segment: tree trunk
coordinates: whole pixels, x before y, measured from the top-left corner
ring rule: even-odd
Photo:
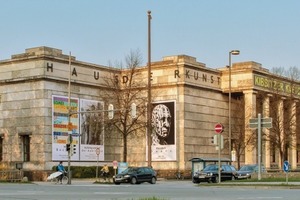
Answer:
[[[125,134],[123,134],[123,162],[127,162],[127,135]]]

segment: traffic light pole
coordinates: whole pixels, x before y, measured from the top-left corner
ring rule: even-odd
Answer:
[[[71,157],[70,153],[70,149],[68,152],[68,183],[70,186],[71,182],[71,175],[70,162]]]

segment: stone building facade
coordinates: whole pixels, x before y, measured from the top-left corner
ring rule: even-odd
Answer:
[[[121,82],[126,74],[124,70],[79,61],[73,56],[63,54],[61,50],[47,47],[28,48],[23,54],[14,55],[9,59],[0,62],[0,155],[0,169],[14,169],[16,163],[23,163],[23,170],[32,171],[44,171],[49,170],[57,163],[58,159],[54,159],[54,150],[60,151],[58,147],[53,148],[53,122],[54,114],[53,97],[68,97],[69,76],[71,85],[70,89],[71,97],[80,100],[101,101],[105,107],[109,102],[104,102],[103,91],[109,91],[104,79],[118,73]],[[174,118],[173,129],[174,139],[171,145],[154,147],[154,159],[151,165],[158,170],[175,170],[190,171],[192,167],[190,159],[197,157],[202,158],[217,158],[218,154],[214,145],[211,141],[215,134],[214,127],[216,123],[221,123],[224,127],[224,148],[221,152],[223,158],[231,158],[231,153],[228,149],[228,109],[229,77],[228,68],[214,69],[208,68],[193,57],[184,55],[164,57],[162,61],[151,63],[153,102],[167,104],[172,106]],[[287,158],[294,170],[300,162],[299,133],[297,129],[299,108],[298,104],[300,83],[291,81],[290,79],[272,74],[258,63],[254,62],[243,62],[241,63],[234,63],[231,69],[232,121],[234,127],[241,112],[244,117],[243,142],[247,143],[248,139],[255,135],[256,131],[249,128],[249,118],[255,118],[259,112],[265,117],[275,116],[271,107],[277,107],[276,113],[284,120],[290,115],[295,122],[288,137],[292,140],[286,148]],[[142,137],[128,142],[128,161],[130,165],[147,165],[147,154],[146,137]],[[272,133],[272,129],[264,129],[265,139],[263,142],[262,160],[267,169],[273,166],[281,167],[281,155],[278,147],[272,145],[272,141],[266,139]],[[122,145],[121,138],[111,138],[104,141],[103,158],[101,162],[110,163],[114,160],[122,161]],[[246,144],[245,150],[241,154],[241,163],[257,163],[257,147],[255,143]],[[72,165],[79,166],[92,166],[96,164],[96,158],[72,160]],[[142,67],[139,79],[147,82],[147,67]],[[293,102],[287,111],[284,108],[285,101],[292,98]],[[240,97],[244,103],[242,108],[237,106]],[[287,137],[284,130],[280,130],[282,138]],[[274,97],[280,95],[281,101],[274,101]],[[166,152],[170,157],[164,156]],[[237,131],[233,127],[233,133]]]

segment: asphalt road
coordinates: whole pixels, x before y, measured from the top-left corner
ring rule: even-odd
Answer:
[[[91,181],[72,181],[72,185],[58,185],[48,182],[41,182],[32,184],[2,183],[0,185],[0,199],[3,200],[54,200],[92,200],[97,199],[104,200],[138,200],[139,198],[154,197],[160,198],[166,200],[191,200],[195,199],[212,200],[290,200],[299,200],[300,190],[283,187],[272,187],[257,186],[253,187],[243,186],[232,186],[228,184],[220,186],[216,184],[213,186],[209,186],[193,184],[190,180],[186,180],[182,181],[158,181],[154,185],[147,183],[137,185],[125,184],[118,185],[108,184],[95,184]]]

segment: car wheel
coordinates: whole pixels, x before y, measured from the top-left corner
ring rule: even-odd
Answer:
[[[120,185],[120,183],[119,182],[115,182],[114,181],[115,185]]]
[[[137,183],[137,179],[134,177],[132,177],[131,182],[131,184],[136,184]]]
[[[193,179],[193,183],[195,183],[199,184],[201,182],[198,180]]]
[[[219,183],[219,177],[217,176],[215,176],[214,183]]]
[[[150,182],[151,184],[155,184],[156,182],[156,178],[154,177],[153,176]]]

